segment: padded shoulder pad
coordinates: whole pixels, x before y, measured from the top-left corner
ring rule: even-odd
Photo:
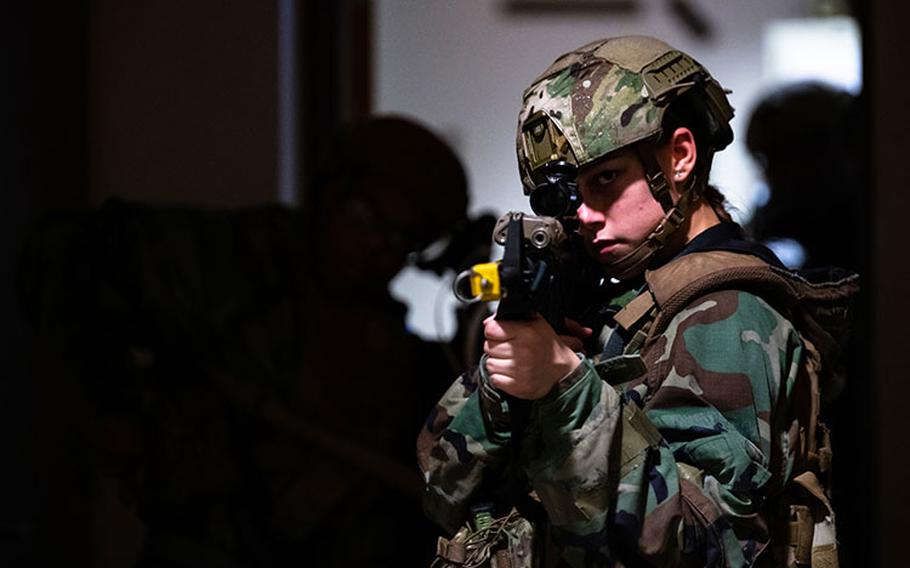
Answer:
[[[750,255],[726,251],[708,251],[689,254],[678,258],[654,270],[650,270],[645,273],[645,279],[657,305],[663,309],[670,300],[686,288],[707,278],[713,280],[731,272],[751,271],[771,272],[771,267],[760,258]]]

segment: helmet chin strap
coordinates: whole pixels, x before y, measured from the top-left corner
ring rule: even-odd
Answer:
[[[605,267],[608,275],[618,280],[624,280],[640,274],[647,266],[656,253],[662,249],[669,238],[685,220],[694,199],[694,188],[695,177],[694,173],[689,177],[678,201],[674,205],[670,189],[670,185],[657,160],[652,146],[648,144],[638,144],[635,149],[643,166],[645,177],[652,194],[664,210],[665,215],[641,244],[621,258]]]

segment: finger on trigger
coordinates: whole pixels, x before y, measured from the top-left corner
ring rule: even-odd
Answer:
[[[583,326],[576,321],[569,318],[565,318],[566,331],[577,337],[583,338],[591,336],[593,333],[593,329],[588,327]]]

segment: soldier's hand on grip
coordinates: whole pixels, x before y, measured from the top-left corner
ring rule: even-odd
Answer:
[[[573,349],[542,317],[536,316],[529,320],[498,320],[492,317],[484,321],[486,364],[490,385],[520,399],[535,400],[546,396],[557,382],[575,369],[581,362]]]

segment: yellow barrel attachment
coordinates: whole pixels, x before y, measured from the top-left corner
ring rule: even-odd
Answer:
[[[493,301],[501,299],[501,288],[499,274],[499,261],[474,265],[472,268],[472,273],[470,282],[472,295],[482,301]]]
[[[467,302],[476,302],[481,301],[485,302],[501,300],[502,294],[499,272],[500,261],[486,263],[477,264],[458,275],[453,286],[456,296],[461,300]]]

